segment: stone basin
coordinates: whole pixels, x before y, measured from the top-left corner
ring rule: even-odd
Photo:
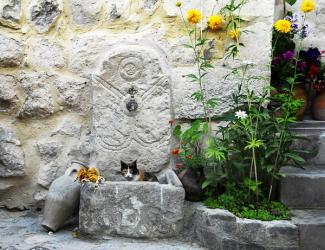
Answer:
[[[93,183],[86,183],[81,189],[79,221],[80,232],[97,238],[104,238],[107,236],[119,236],[135,238],[164,238],[176,236],[181,230],[183,225],[185,192],[183,188],[165,184],[160,184],[157,182],[103,182],[96,190]]]

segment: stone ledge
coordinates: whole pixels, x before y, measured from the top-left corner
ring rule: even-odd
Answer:
[[[227,210],[217,209],[211,209],[207,208],[200,203],[186,203],[185,224],[185,229],[189,231],[192,236],[204,246],[210,249],[226,250],[233,249],[277,249],[288,250],[299,249],[299,236],[298,227],[290,221],[263,221],[238,218]]]
[[[133,238],[164,238],[176,236],[182,228],[184,215],[183,208],[185,193],[183,188],[170,185],[160,184],[156,182],[106,182],[100,185],[96,191],[93,183],[86,183],[81,189],[81,193],[79,217],[79,225],[81,233],[89,235],[98,238],[103,238],[114,235]]]

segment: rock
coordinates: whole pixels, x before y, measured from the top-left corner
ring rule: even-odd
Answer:
[[[51,42],[47,39],[41,39],[33,42],[30,48],[29,52],[30,52],[27,58],[27,63],[35,67],[48,68],[63,68],[66,64],[65,59],[63,53],[63,46],[57,42]]]
[[[17,29],[18,27],[19,29],[19,23],[21,19],[21,0],[2,0],[0,4],[0,23],[6,26]]]
[[[43,33],[49,31],[52,26],[53,26],[60,15],[62,11],[62,5],[60,0],[34,0],[30,5],[30,15],[29,17],[31,21],[34,25],[36,30],[40,33]]]
[[[49,81],[50,81],[49,77],[46,73],[38,72],[25,72],[21,73],[20,79],[20,83],[26,95],[25,101],[20,110],[18,115],[22,118],[25,117],[37,117],[42,118],[47,117],[54,113],[54,108],[53,99],[49,89]]]
[[[23,54],[23,46],[20,41],[17,40],[13,38],[2,35],[0,35],[0,67],[13,67],[18,66],[22,64],[24,55]]]
[[[21,143],[20,142],[13,131],[8,128],[0,127],[0,177],[21,176],[25,174],[24,168],[25,166],[25,156],[23,151],[21,147]]]
[[[99,21],[100,15],[101,2],[98,0],[90,0],[86,1],[80,0],[70,0],[69,3],[71,14],[71,21],[72,25],[82,28],[85,26],[89,26],[94,24]]]
[[[59,135],[63,135],[71,137],[75,137],[79,138],[80,137],[81,129],[81,125],[76,121],[74,121],[68,118],[65,118],[58,126],[58,128],[53,131],[51,135],[52,136]]]
[[[185,227],[192,236],[194,238],[198,240],[204,246],[212,250],[218,249],[222,250],[235,249],[279,249],[288,250],[299,249],[299,234],[297,226],[290,221],[263,221],[238,218],[227,210],[217,209],[209,209],[199,203],[187,203],[185,221]]]
[[[106,12],[105,16],[105,20],[108,21],[113,21],[121,17],[125,13],[129,10],[130,6],[130,0],[105,0],[104,3],[105,12]]]
[[[52,161],[54,162],[45,163],[41,163],[41,166],[39,170],[38,175],[37,183],[43,187],[45,188],[49,188],[50,184],[56,179],[57,175],[57,173],[60,167],[57,161]]]
[[[168,168],[162,171],[158,174],[157,178],[161,184],[168,184],[173,185],[177,187],[183,187],[183,186],[177,175],[172,169]]]
[[[141,0],[140,3],[140,7],[146,11],[149,12],[153,12],[156,8],[158,4],[156,4],[160,1],[158,0]]]
[[[59,156],[60,153],[62,152],[63,146],[62,144],[54,141],[55,142],[50,142],[42,143],[37,145],[41,160],[40,166],[38,174],[38,184],[46,188],[48,188],[53,181],[54,181],[57,176],[58,170],[60,169],[60,165],[57,160]]]
[[[40,190],[42,191],[38,191],[33,194],[33,197],[36,202],[45,201],[48,191],[49,190]]]
[[[0,194],[1,192],[5,192],[7,191],[13,187],[14,187],[14,185],[9,183],[5,183],[1,181],[3,180],[0,180]]]
[[[7,112],[12,110],[16,105],[18,101],[18,99],[15,88],[16,86],[16,80],[13,76],[0,74],[0,112]]]
[[[59,154],[62,152],[63,146],[61,143],[55,141],[51,142],[48,142],[36,144],[42,161],[48,163],[58,158]]]
[[[78,80],[73,78],[67,77],[59,76],[54,80],[54,84],[59,92],[60,104],[77,111],[88,111],[90,99],[89,88],[88,80],[84,79],[82,80]]]
[[[156,182],[106,182],[99,185],[98,189],[94,190],[94,183],[86,183],[81,190],[79,221],[79,226],[82,233],[97,237],[103,237],[111,235],[117,235],[125,237],[140,238],[161,238],[170,237],[178,235],[182,227],[184,194],[184,189],[170,185],[163,185]]]
[[[151,172],[157,172],[168,166],[170,158],[170,151],[169,147],[170,137],[170,127],[168,122],[171,118],[170,101],[170,80],[163,61],[160,56],[148,46],[131,45],[124,45],[116,46],[104,60],[101,72],[98,78],[94,79],[93,87],[92,128],[92,133],[96,135],[94,148],[96,153],[95,161],[97,166],[105,175],[110,173],[111,170],[120,170],[120,161],[129,162],[136,160],[139,168]],[[129,100],[130,96],[128,92],[132,85],[137,89],[135,98],[139,105],[137,112],[131,112],[127,110],[126,105]]]

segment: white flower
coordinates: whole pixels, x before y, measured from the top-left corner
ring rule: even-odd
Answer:
[[[245,66],[254,66],[255,64],[253,61],[249,60],[245,60],[241,62],[243,63],[242,64]]]
[[[240,111],[235,112],[235,117],[239,119],[246,119],[248,116],[246,112],[244,111],[238,110]]]

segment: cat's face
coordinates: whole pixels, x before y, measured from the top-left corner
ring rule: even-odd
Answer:
[[[132,180],[136,179],[139,174],[139,170],[138,170],[136,161],[135,161],[131,163],[124,163],[122,160],[121,162],[121,172],[124,177],[128,180]]]

